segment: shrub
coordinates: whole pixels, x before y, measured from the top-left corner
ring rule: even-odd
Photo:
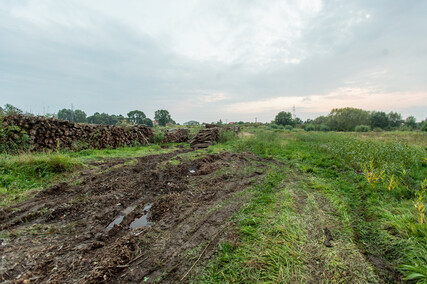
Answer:
[[[223,143],[237,139],[237,134],[232,130],[230,130],[220,129],[219,134],[219,143]]]
[[[157,129],[154,132],[153,136],[153,140],[154,144],[161,144],[163,142],[165,135],[165,133]]]
[[[28,150],[30,146],[29,143],[29,137],[27,133],[19,127],[14,125],[9,125],[7,126],[3,124],[4,117],[0,115],[0,153],[15,153]]]
[[[292,130],[293,128],[293,126],[289,125],[287,125],[283,128],[286,130]]]
[[[370,126],[366,125],[359,125],[355,127],[355,131],[358,132],[367,132],[371,131],[371,130]]]
[[[420,130],[423,131],[427,131],[427,120],[425,121],[421,124]]]
[[[326,125],[320,125],[320,126],[319,130],[322,131],[326,132],[330,131],[330,127]]]
[[[315,130],[315,126],[311,124],[307,124],[309,125],[306,125],[304,129],[307,131],[314,131]]]

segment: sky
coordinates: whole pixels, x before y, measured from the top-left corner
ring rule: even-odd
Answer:
[[[0,7],[0,106],[8,103],[35,114],[53,113],[63,108],[83,109],[89,116],[95,112],[126,115],[131,110],[141,110],[152,119],[156,110],[165,108],[178,123],[194,120],[203,122],[228,121],[253,121],[270,122],[280,110],[292,112],[294,105],[296,115],[304,120],[328,114],[332,108],[351,107],[388,112],[397,110],[404,118],[413,114],[419,121],[427,118],[427,1],[359,0],[332,1],[310,0],[281,1],[271,0],[182,0],[178,1],[110,0],[2,0]]]

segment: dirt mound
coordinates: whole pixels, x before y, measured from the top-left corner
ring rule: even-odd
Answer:
[[[9,116],[5,117],[3,123],[6,127],[14,125],[21,129],[11,129],[6,142],[17,140],[22,136],[22,130],[28,134],[31,147],[34,151],[63,149],[80,150],[84,148],[96,148],[100,149],[109,147],[114,148],[126,145],[132,145],[136,143],[145,144],[152,140],[153,134],[152,129],[144,125],[130,126],[126,127],[122,126],[82,124],[38,116],[30,116],[19,115],[15,116]]]
[[[201,157],[193,161],[182,160],[178,155],[179,166],[168,163],[171,158],[189,150],[181,150],[173,153],[139,158],[136,164],[119,166],[113,161],[114,167],[99,173],[83,173],[76,183],[61,183],[38,193],[34,198],[5,209],[1,211],[0,240],[0,281],[23,283],[69,282],[86,283],[136,283],[157,281],[170,282],[189,281],[192,273],[186,274],[197,260],[199,265],[203,265],[212,254],[218,242],[233,235],[226,221],[242,204],[241,197],[232,196],[252,183],[248,169],[261,170],[250,165],[255,162],[259,164],[260,160],[253,155],[226,153]]]
[[[165,137],[163,141],[165,143],[177,143],[188,142],[189,136],[189,129],[170,129],[166,131],[166,133]]]

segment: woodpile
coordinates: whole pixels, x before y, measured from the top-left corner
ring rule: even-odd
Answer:
[[[189,129],[185,128],[180,128],[178,129],[168,129],[165,135],[165,137],[163,141],[165,143],[177,143],[188,142],[189,138]]]
[[[207,128],[199,131],[190,141],[190,146],[195,149],[202,148],[206,148],[213,144],[213,143],[218,141],[219,137],[219,128]]]
[[[95,125],[74,123],[62,120],[37,116],[30,116],[18,115],[16,116],[6,116],[3,121],[3,127],[18,126],[21,132],[25,131],[29,137],[29,142],[32,150],[38,151],[64,149],[79,150],[86,148],[94,148],[98,149],[107,148],[114,148],[126,145],[143,144],[147,144],[153,139],[153,133],[151,129],[144,125],[128,126]],[[7,138],[12,141],[22,135],[18,130],[13,130]]]
[[[208,123],[204,125],[206,126],[204,127],[209,128],[220,128],[224,130],[230,131],[234,131],[237,135],[241,130],[241,127],[238,125],[224,125],[208,124]]]

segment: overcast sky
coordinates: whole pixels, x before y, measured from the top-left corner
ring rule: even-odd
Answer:
[[[355,107],[369,110],[398,111],[405,117],[413,114],[419,122],[427,117],[427,1],[353,0],[338,1],[212,0],[149,1],[137,0],[76,0],[72,1],[44,0],[0,0],[0,104],[10,103],[26,111],[41,114],[71,107],[84,110],[88,115],[98,112],[125,115],[128,111],[136,109],[144,111],[148,117],[153,118],[155,109],[167,109],[176,121],[182,123],[189,120],[210,122],[219,120],[228,121],[271,121],[279,111],[291,111],[294,104],[297,116],[304,119],[328,113],[332,108]]]

